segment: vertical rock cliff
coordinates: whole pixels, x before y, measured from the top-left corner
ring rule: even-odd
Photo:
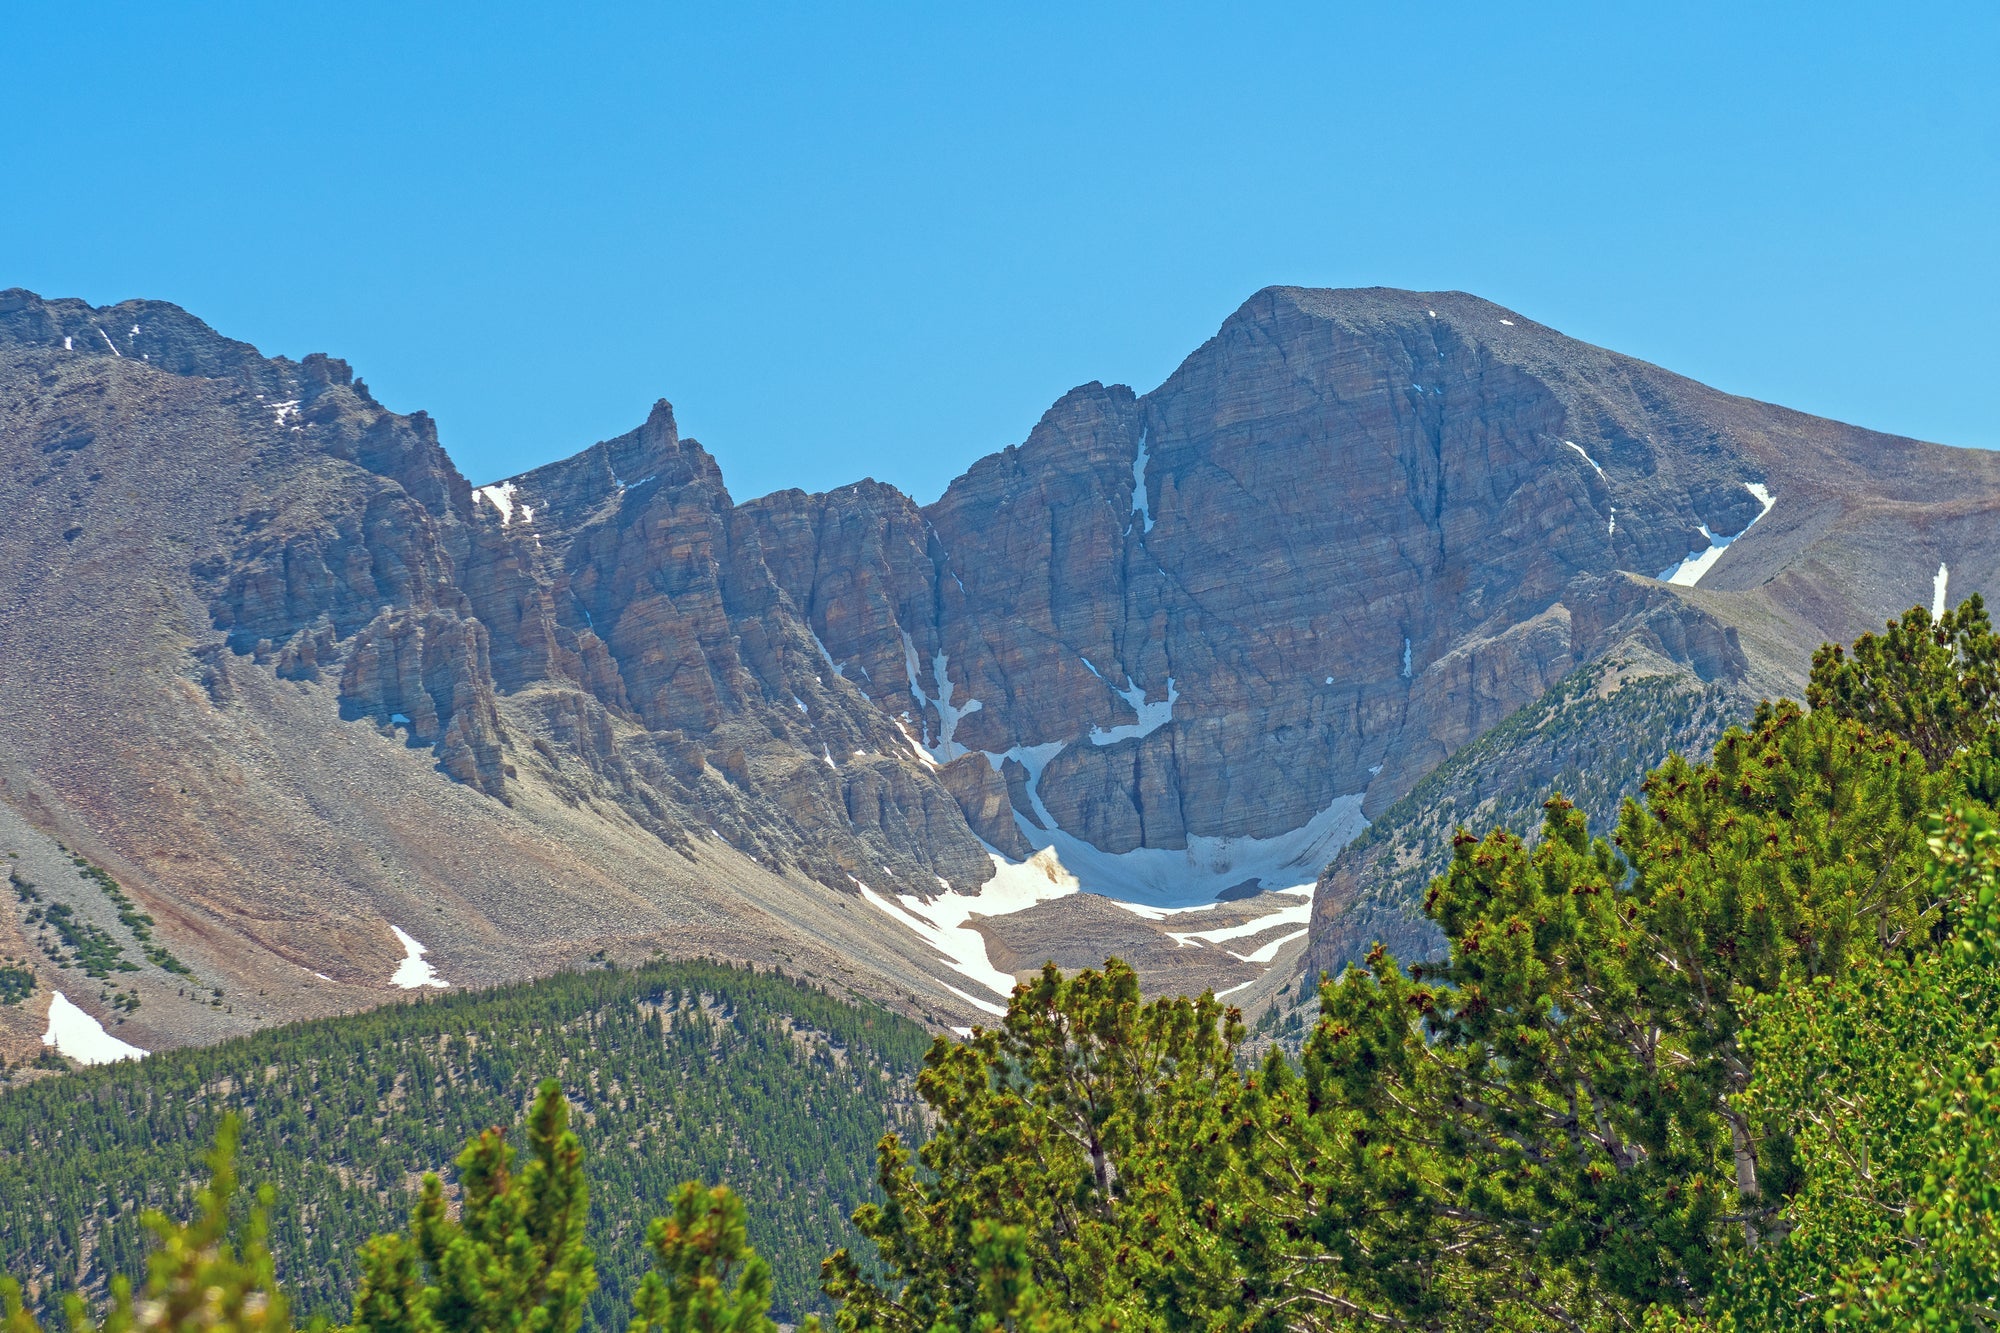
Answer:
[[[1795,689],[1810,651],[1915,602],[1989,586],[2000,560],[2000,470],[1992,456],[1891,438],[1721,394],[1462,294],[1272,288],[1257,294],[1151,393],[1090,382],[1061,397],[1021,444],[977,461],[929,506],[877,482],[739,501],[663,401],[638,429],[526,474],[474,487],[456,471],[425,414],[390,412],[335,358],[269,359],[163,303],[107,307],[0,292],[0,602],[0,801],[21,829],[113,863],[191,958],[283,1016],[371,1002],[414,922],[439,966],[469,982],[530,974],[609,948],[752,956],[874,991],[944,1023],[993,1011],[1016,967],[1114,949],[1145,959],[1156,984],[1264,991],[1304,966],[1333,968],[1378,937],[1422,948],[1409,906],[1457,821],[1523,821],[1550,780],[1586,785],[1606,808],[1665,746],[1699,744],[1760,695]],[[159,1018],[158,1041],[219,1035],[229,1024],[209,1013]]]

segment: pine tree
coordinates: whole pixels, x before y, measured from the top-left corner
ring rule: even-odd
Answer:
[[[130,1282],[122,1276],[113,1282],[110,1305],[101,1322],[94,1319],[83,1297],[74,1294],[66,1301],[72,1333],[131,1333],[159,1330],[169,1333],[290,1333],[289,1304],[277,1284],[270,1254],[264,1242],[272,1197],[268,1188],[260,1191],[239,1244],[230,1212],[239,1188],[234,1161],[240,1125],[230,1117],[220,1127],[210,1159],[211,1182],[199,1195],[195,1220],[179,1226],[158,1213],[149,1213],[145,1222],[155,1241],[143,1288],[135,1300]],[[0,1313],[4,1313],[6,1333],[41,1333],[37,1322],[23,1307],[19,1285],[11,1278],[0,1280]]]
[[[426,1176],[408,1235],[376,1237],[363,1252],[363,1282],[357,1294],[352,1329],[361,1333],[576,1333],[596,1281],[594,1256],[582,1238],[588,1213],[582,1149],[569,1124],[569,1109],[560,1084],[551,1078],[541,1085],[527,1117],[528,1163],[515,1179],[515,1152],[500,1128],[484,1131],[457,1158],[461,1205],[457,1219],[452,1218],[439,1177]],[[431,1284],[418,1286],[418,1264],[432,1276]]]
[[[1239,1271],[1227,1248],[1213,1244],[1199,1217],[1225,1203],[1233,1188],[1225,1139],[1236,1082],[1234,1059],[1243,1031],[1240,1016],[1209,997],[1142,1000],[1136,975],[1116,959],[1067,979],[1052,965],[1018,989],[1001,1024],[962,1043],[939,1039],[917,1084],[940,1124],[914,1159],[896,1134],[885,1137],[878,1153],[884,1203],[859,1209],[855,1225],[875,1246],[888,1282],[874,1278],[844,1249],[827,1261],[823,1279],[843,1332],[969,1330],[1031,1318],[1146,1325],[1165,1318],[1202,1323],[1239,1302]]]
[[[1883,635],[1865,634],[1849,648],[1826,643],[1815,654],[1806,698],[1812,708],[1831,712],[1896,735],[1916,747],[1933,769],[1940,768],[2000,719],[2000,636],[1995,636],[1979,593],[1934,620],[1926,608],[1914,607],[1886,625]]]
[[[708,1189],[689,1181],[676,1194],[670,1216],[653,1219],[646,1237],[655,1262],[635,1296],[629,1333],[774,1333],[776,1326],[768,1316],[772,1286],[770,1266],[748,1243],[746,1210],[740,1199],[724,1185]],[[819,1333],[819,1320],[810,1316],[805,1322],[806,1333]]]
[[[1951,905],[1952,926],[1939,948],[1917,948],[1769,998],[1758,1006],[1745,1036],[1759,1063],[1748,1099],[1762,1116],[1790,1123],[1796,1135],[1800,1182],[1787,1203],[1783,1241],[1732,1261],[1703,1319],[1658,1314],[1657,1326],[1724,1330],[1901,1329],[1989,1330],[2000,1320],[2000,1003],[2000,841],[1985,811],[1965,806],[1932,821],[1935,896]]]

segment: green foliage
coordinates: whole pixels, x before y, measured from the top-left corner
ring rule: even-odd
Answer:
[[[407,1231],[376,1235],[360,1248],[363,1276],[346,1333],[577,1333],[596,1285],[594,1254],[584,1241],[588,1194],[581,1143],[569,1126],[569,1107],[558,1080],[542,1082],[526,1118],[527,1164],[516,1174],[516,1154],[501,1128],[484,1130],[458,1155],[455,1209],[439,1176],[427,1175]],[[177,1226],[156,1212],[145,1219],[154,1239],[145,1288],[136,1303],[126,1278],[115,1279],[102,1324],[81,1294],[65,1301],[72,1333],[130,1333],[154,1329],[186,1333],[290,1333],[289,1307],[265,1243],[272,1190],[261,1189],[239,1248],[231,1221],[239,1124],[228,1116],[219,1129],[193,1223]],[[655,1219],[646,1233],[655,1264],[637,1293],[629,1333],[773,1333],[771,1267],[749,1246],[744,1205],[728,1187],[684,1182],[676,1192],[671,1216]],[[39,1321],[25,1307],[18,1282],[0,1278],[0,1333],[40,1333]],[[819,1333],[817,1316],[805,1320],[805,1333]]]
[[[1944,787],[1909,746],[1831,715],[1765,706],[1749,731],[1731,730],[1708,765],[1672,758],[1645,782],[1645,802],[1627,802],[1614,842],[1590,838],[1582,816],[1559,797],[1551,799],[1541,842],[1532,851],[1510,833],[1461,838],[1452,867],[1425,904],[1452,942],[1451,962],[1409,976],[1382,954],[1323,990],[1321,1024],[1306,1046],[1305,1079],[1315,1118],[1333,1117],[1328,1131],[1364,1135],[1370,1150],[1329,1169],[1322,1187],[1367,1202],[1345,1244],[1372,1258],[1348,1263],[1373,1308],[1400,1318],[1501,1319],[1556,1308],[1629,1320],[1650,1303],[1680,1304],[1712,1289],[1720,1261],[1767,1232],[1794,1172],[1788,1126],[1761,1120],[1742,1100],[1755,1063],[1742,1041],[1743,1012],[1755,999],[1846,968],[1921,935],[1931,909],[1920,821]]]
[[[919,1085],[940,1124],[915,1161],[895,1138],[882,1147],[883,1205],[856,1218],[880,1254],[884,1278],[864,1278],[844,1252],[826,1270],[843,1330],[967,1328],[1041,1320],[1184,1328],[1616,1328],[1699,1318],[1723,1306],[1805,1237],[1827,1155],[1796,1096],[1844,1097],[1848,1078],[1824,1060],[1785,1085],[1779,1055],[1817,1049],[1766,1016],[1922,958],[1953,928],[1967,895],[1938,881],[1924,820],[1970,787],[2000,744],[1978,734],[1934,765],[1897,730],[1843,712],[1779,703],[1723,735],[1707,763],[1668,757],[1621,808],[1613,837],[1593,837],[1585,814],[1559,795],[1546,802],[1540,836],[1460,834],[1424,908],[1450,945],[1449,959],[1406,970],[1382,949],[1320,990],[1321,1015],[1296,1066],[1274,1049],[1254,1071],[1235,1070],[1235,1040],[1213,1000],[1145,1007],[1120,967],[1019,992],[1000,1030],[933,1051]],[[1918,1228],[1976,1195],[1958,1228],[1966,1255],[1984,1259],[1986,1196],[1964,1184],[1992,1164],[1975,1124],[1987,1104],[1973,1059],[1962,1076],[1880,1094],[1933,1155],[1948,1133],[1961,1165],[1927,1169]],[[1843,1309],[1892,1308],[1889,1282],[1916,1269],[1844,1267]],[[1914,1029],[1875,1053],[1905,1067],[1936,1033]],[[1927,1000],[1942,1023],[1953,992],[1924,977]],[[1171,1051],[1160,1073],[1137,1053]]]
[[[926,1058],[918,1089],[939,1117],[938,1129],[913,1160],[895,1134],[880,1145],[879,1174],[886,1202],[859,1210],[855,1225],[874,1244],[888,1281],[872,1277],[845,1249],[828,1260],[824,1279],[842,1330],[979,1330],[1005,1323],[1152,1323],[1164,1318],[1193,1324],[1226,1317],[1238,1301],[1238,1267],[1226,1248],[1214,1245],[1202,1219],[1229,1201],[1233,1187],[1224,1140],[1236,1088],[1234,1057],[1242,1023],[1208,996],[1142,1002],[1136,975],[1116,960],[1067,980],[1051,965],[1017,992],[1002,1023],[961,1044],[940,1039]]]
[[[36,944],[59,969],[80,968],[91,978],[108,979],[113,972],[136,972],[139,967],[125,958],[123,948],[109,932],[77,915],[72,906],[58,901],[44,902],[40,887],[22,876],[17,868],[9,868],[9,881],[20,903],[33,905],[25,915],[24,925],[43,927],[36,932]],[[81,868],[90,864],[73,857]],[[52,928],[56,938],[48,938]]]
[[[36,977],[32,970],[10,963],[0,964],[0,1005],[16,1005],[33,993],[37,984]]]
[[[1930,766],[1937,769],[1970,745],[2000,718],[2000,639],[1993,632],[1980,595],[1974,594],[1935,621],[1924,607],[1914,607],[1886,625],[1883,635],[1865,634],[1848,649],[1836,644],[1823,645],[1815,655],[1806,700],[1816,710],[1825,710],[1901,737],[1922,753]]]
[[[198,1195],[194,1221],[178,1225],[156,1211],[143,1219],[154,1240],[143,1288],[135,1300],[129,1280],[121,1276],[114,1283],[102,1322],[94,1320],[84,1297],[72,1294],[65,1303],[72,1333],[134,1333],[139,1330],[160,1330],[172,1333],[290,1333],[289,1304],[279,1287],[265,1239],[272,1196],[268,1187],[259,1192],[240,1245],[232,1218],[238,1189],[235,1162],[238,1127],[234,1119],[224,1119],[207,1160],[211,1179]],[[0,1278],[0,1307],[6,1333],[40,1333],[39,1323],[24,1306],[18,1282]]]
[[[70,859],[85,879],[95,884],[115,906],[121,922],[139,944],[145,956],[157,966],[170,973],[191,977],[192,971],[163,946],[153,941],[151,930],[156,923],[150,915],[143,912],[108,872],[79,855],[71,853]]]
[[[652,1220],[646,1238],[654,1263],[635,1297],[629,1333],[776,1333],[768,1314],[772,1289],[771,1266],[748,1244],[747,1211],[737,1195],[724,1185],[708,1189],[689,1181],[676,1193],[670,1215]],[[808,1333],[819,1333],[817,1315],[804,1321]]]
[[[77,967],[93,978],[108,979],[113,972],[129,973],[141,971],[138,965],[125,957],[125,948],[114,935],[80,916],[73,906],[59,901],[44,902],[41,887],[23,877],[17,868],[9,868],[9,880],[20,903],[33,905],[24,917],[26,926],[43,926],[36,939],[44,954],[59,968]],[[148,961],[172,975],[193,976],[192,971],[151,935],[156,921],[142,910],[109,872],[65,848],[81,879],[97,888],[111,903],[121,922]],[[137,1008],[136,996],[120,1007]]]
[[[426,1174],[407,1236],[392,1234],[374,1237],[366,1248],[352,1327],[355,1333],[576,1333],[597,1283],[594,1256],[583,1240],[588,1198],[581,1145],[569,1128],[569,1109],[558,1080],[542,1082],[527,1117],[528,1163],[515,1177],[515,1152],[500,1129],[485,1130],[458,1155],[459,1209],[454,1217],[438,1174]]]
[[[2000,840],[1983,813],[1962,809],[1933,823],[1938,866],[1934,890],[1955,925],[1942,947],[1891,954],[1842,976],[1773,995],[1756,1007],[1746,1040],[1758,1064],[1745,1106],[1795,1128],[1800,1183],[1784,1214],[1782,1242],[1734,1261],[1709,1308],[1710,1326],[1726,1330],[1822,1328],[1983,1330],[1993,1328],[2000,1301],[2000,929]]]
[[[69,905],[59,902],[50,902],[45,907],[31,910],[28,918],[31,922],[40,919],[55,931],[59,943],[43,942],[44,951],[59,968],[80,967],[90,978],[107,979],[113,971],[128,972],[138,971],[138,967],[123,956],[123,949],[116,939],[100,927],[79,917]]]
[[[1508,830],[1527,838],[1537,836],[1550,787],[1563,792],[1595,824],[1613,824],[1624,798],[1638,790],[1648,771],[1674,752],[1707,753],[1728,726],[1751,715],[1751,702],[1724,684],[1702,682],[1690,674],[1636,674],[1638,663],[1603,659],[1576,669],[1538,698],[1454,754],[1381,814],[1340,855],[1339,861],[1360,869],[1358,899],[1345,904],[1333,930],[1358,959],[1378,939],[1414,959],[1442,954],[1444,939],[1418,908],[1431,881],[1449,869],[1455,832],[1464,826]]]
[[[225,1112],[241,1116],[243,1170],[274,1185],[284,1206],[274,1214],[268,1245],[298,1310],[346,1318],[361,1274],[360,1242],[402,1225],[427,1171],[454,1182],[453,1155],[483,1128],[515,1121],[543,1078],[558,1077],[601,1150],[590,1157],[591,1225],[601,1283],[585,1323],[618,1328],[650,1259],[641,1218],[664,1210],[681,1181],[733,1182],[751,1207],[750,1236],[772,1264],[774,1303],[794,1321],[819,1305],[818,1262],[853,1235],[847,1215],[875,1195],[870,1150],[885,1131],[913,1124],[911,1083],[931,1037],[919,1026],[870,1006],[847,1003],[774,975],[697,963],[573,974],[486,992],[452,991],[425,1000],[34,1082],[0,1096],[0,1268],[31,1279],[45,1310],[55,1290],[78,1286],[102,1295],[114,1275],[142,1271],[146,1245],[136,1208],[182,1209],[202,1176],[205,1148]]]

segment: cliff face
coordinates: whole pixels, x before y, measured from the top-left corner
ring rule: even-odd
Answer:
[[[1012,798],[996,818],[993,782],[965,782],[967,819],[996,847],[1057,846],[1067,862],[1159,903],[1203,901],[1243,877],[1296,879],[1285,842],[1317,818],[1351,833],[1456,749],[1540,695],[1583,660],[1605,611],[1596,583],[1621,568],[1655,574],[1760,518],[1773,472],[1755,448],[1669,402],[1680,383],[1461,295],[1261,292],[1153,394],[1088,384],[1057,403],[1022,446],[981,461],[924,510],[877,486],[751,501],[768,568],[851,678],[946,764],[983,751]],[[1183,855],[1117,861],[1140,848]]]
[[[424,921],[433,958],[472,981],[545,971],[603,948],[759,957],[876,992],[944,1022],[991,1009],[1014,966],[1111,947],[1155,961],[1157,985],[1275,986],[1302,965],[1335,967],[1378,935],[1419,947],[1406,899],[1443,838],[1442,810],[1518,821],[1538,784],[1695,742],[1760,694],[1794,689],[1812,648],[1930,597],[1942,565],[1948,600],[1989,583],[2000,561],[2000,469],[1990,455],[1901,441],[1719,394],[1458,293],[1261,291],[1152,393],[1090,383],[1062,397],[1022,444],[978,461],[928,507],[879,482],[739,502],[663,402],[637,430],[521,476],[474,488],[451,465],[427,416],[389,412],[334,358],[268,359],[165,304],[104,307],[0,292],[0,598],[0,797],[24,844],[57,838],[110,866],[215,977],[258,989],[266,1019],[372,1002],[394,966],[393,922]],[[132,1020],[150,1041],[219,1036],[231,1017],[159,1006]],[[1055,902],[1081,887],[1127,901],[1133,910]],[[1487,736],[1487,768],[1438,767]]]

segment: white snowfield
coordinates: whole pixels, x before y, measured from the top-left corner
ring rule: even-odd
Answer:
[[[1680,586],[1696,586],[1730,545],[1748,533],[1774,505],[1775,499],[1762,483],[1745,483],[1745,487],[1761,504],[1760,512],[1737,534],[1719,537],[1710,532],[1705,524],[1698,524],[1699,530],[1710,543],[1707,549],[1690,553],[1687,558],[1664,571],[1658,576],[1661,581]]]
[[[959,719],[983,708],[982,701],[969,697],[963,705],[953,705],[954,687],[948,676],[949,657],[940,649],[932,658],[932,670],[938,693],[936,699],[926,695],[919,683],[918,653],[908,631],[902,631],[902,639],[905,650],[906,670],[910,693],[918,701],[923,734],[921,744],[938,763],[948,763],[970,751],[954,739]],[[930,743],[928,719],[920,714],[925,706],[936,710],[940,719],[940,732],[935,746]]]
[[[1267,891],[1313,885],[1323,864],[1368,826],[1361,812],[1362,792],[1340,796],[1298,828],[1266,838],[1191,835],[1185,849],[1139,848],[1120,853],[1108,853],[1062,829],[1040,797],[1039,784],[1046,765],[1066,747],[1062,741],[983,754],[997,772],[1010,757],[1027,769],[1027,793],[1036,820],[1014,813],[1017,828],[1036,851],[1054,849],[1067,872],[1077,878],[1085,891],[1158,909],[1191,907],[1212,903],[1220,892],[1255,877]]]
[[[1095,893],[1150,921],[1215,907],[1221,892],[1254,881],[1256,889],[1299,894],[1305,900],[1239,926],[1172,934],[1178,942],[1193,948],[1261,936],[1288,925],[1298,927],[1234,957],[1262,967],[1304,934],[1317,875],[1331,857],[1367,827],[1360,791],[1339,796],[1297,828],[1267,837],[1190,836],[1184,849],[1144,848],[1109,853],[1063,829],[1040,795],[1044,769],[1072,743],[1104,746],[1147,735],[1172,721],[1180,694],[1174,677],[1166,678],[1164,699],[1148,702],[1146,689],[1123,668],[1109,675],[1085,657],[1083,665],[1132,708],[1136,721],[1111,728],[1093,726],[1082,741],[1052,741],[981,753],[996,773],[1011,759],[1025,770],[1028,813],[1014,811],[1015,825],[1034,852],[1018,863],[988,847],[995,875],[972,894],[949,889],[928,901],[918,895],[883,891],[851,875],[864,901],[923,939],[960,977],[1002,1001],[1011,994],[1015,979],[992,965],[972,918],[1004,916],[1077,892]],[[917,707],[893,719],[912,756],[929,768],[974,752],[957,737],[961,720],[984,706],[976,697],[959,703],[946,652],[933,653],[926,673],[917,645],[907,631],[902,635],[907,688]],[[938,983],[982,1012],[1000,1015],[1002,1006],[939,979]],[[1135,478],[1135,516],[1144,519],[1143,440]],[[837,673],[843,668],[814,635],[821,656]],[[1403,671],[1413,671],[1411,643],[1404,639]]]
[[[1946,609],[1948,574],[1948,566],[1941,562],[1933,579],[1933,591],[1931,613],[1933,620],[1941,617]]]
[[[1185,945],[1192,941],[1199,941],[1213,944],[1262,934],[1279,925],[1288,924],[1304,925],[1311,920],[1312,904],[1309,900],[1301,904],[1291,906],[1238,925],[1210,930],[1168,934],[1179,944]]]
[[[992,853],[996,873],[975,895],[946,891],[927,901],[914,895],[900,894],[893,900],[851,875],[865,900],[921,937],[942,955],[950,968],[1003,1000],[1011,995],[1015,978],[991,965],[983,936],[966,922],[975,914],[988,917],[1007,915],[1080,891],[1078,882],[1050,852],[1042,852],[1019,864]],[[950,990],[978,1009],[997,1016],[1005,1012],[1004,1007],[947,985]]]
[[[1227,950],[1238,960],[1265,967],[1305,933],[1318,873],[1333,854],[1367,827],[1359,793],[1341,796],[1299,828],[1267,838],[1192,836],[1184,849],[1142,848],[1111,854],[1062,830],[1040,797],[1039,784],[1046,765],[1066,747],[1062,741],[983,754],[997,772],[1009,758],[1024,766],[1033,820],[1016,811],[1016,826],[1036,851],[1024,861],[1014,862],[988,847],[996,872],[975,894],[948,891],[928,901],[911,894],[888,896],[854,877],[864,900],[932,945],[950,968],[1001,1000],[1011,995],[1014,978],[993,966],[971,917],[1008,915],[1079,891],[1099,894],[1143,918],[1156,921],[1216,907],[1220,892],[1255,879],[1262,890],[1296,895],[1304,900],[1237,926],[1169,933],[1180,944],[1196,948],[1262,935],[1285,925],[1299,926],[1245,954]],[[999,1016],[1005,1008],[942,981],[938,983],[980,1011]]]
[[[1148,703],[1145,689],[1130,679],[1126,688],[1113,690],[1131,706],[1137,716],[1137,722],[1106,729],[1093,726],[1088,738],[1093,745],[1107,746],[1123,740],[1144,737],[1172,720],[1174,704],[1179,696],[1173,676],[1166,679],[1166,699]]]
[[[1133,468],[1134,492],[1131,513],[1138,517],[1142,525],[1141,534],[1149,533],[1154,525],[1154,519],[1150,512],[1146,476],[1149,460],[1146,428],[1143,428],[1137,446]]]
[[[149,1052],[111,1036],[97,1020],[75,1005],[59,990],[52,995],[49,1013],[49,1027],[41,1041],[61,1053],[89,1066],[124,1060],[145,1058]]]
[[[503,526],[511,525],[516,504],[514,497],[518,488],[512,480],[476,489],[475,494],[491,503],[501,514]],[[532,522],[533,508],[521,503],[523,522]]]
[[[447,988],[450,984],[438,977],[433,966],[423,958],[428,949],[400,928],[391,924],[391,930],[404,948],[406,955],[391,978],[392,984],[404,989],[417,989],[426,987]]]
[[[836,661],[816,632],[811,632],[812,639],[821,656],[837,677],[844,677],[844,664]]]
[[[1254,964],[1268,964],[1274,960],[1278,952],[1291,943],[1309,934],[1309,927],[1301,928],[1269,942],[1248,954],[1233,955],[1242,961]]]
[[[1594,471],[1600,478],[1604,478],[1604,469],[1580,446],[1569,440],[1564,440],[1562,443],[1577,453]]]

